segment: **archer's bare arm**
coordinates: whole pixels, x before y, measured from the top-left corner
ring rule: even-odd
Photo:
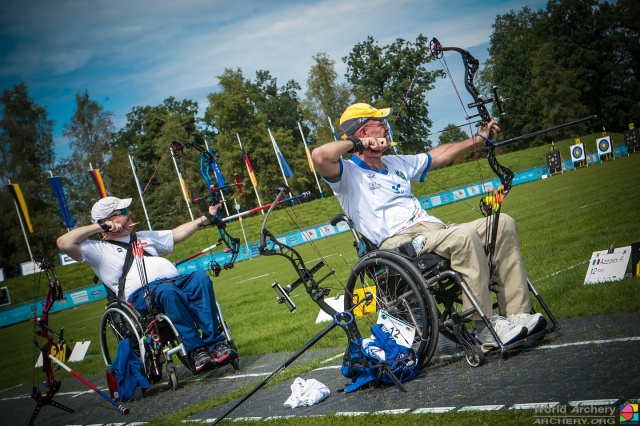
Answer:
[[[476,136],[463,141],[441,145],[440,145],[430,150],[429,153],[432,158],[431,170],[432,169],[443,167],[451,163],[455,159],[473,150],[481,148],[485,143],[484,139]],[[491,120],[487,126],[478,127],[478,134],[479,134],[491,140],[500,129],[495,121]]]
[[[190,237],[199,229],[199,225],[201,226],[208,223],[208,220],[206,216],[203,216],[192,221],[180,225],[172,230],[173,235],[174,243],[175,244],[182,242]],[[218,210],[222,206],[219,202],[218,204],[209,207],[209,214],[215,216]]]

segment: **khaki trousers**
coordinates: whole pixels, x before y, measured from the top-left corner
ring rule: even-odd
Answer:
[[[433,252],[450,260],[452,269],[461,274],[486,316],[492,317],[492,299],[489,287],[489,275],[488,258],[483,250],[486,233],[486,219],[482,218],[469,223],[444,225],[430,222],[421,222],[385,240],[379,248],[386,249],[394,248],[412,241],[418,235],[425,237],[420,252]],[[516,222],[509,216],[501,212],[499,218],[498,235],[496,244],[493,280],[498,287],[497,299],[501,315],[529,312],[531,308],[527,278],[521,255]],[[463,310],[472,309],[472,304],[463,296]],[[480,315],[474,314],[473,319],[480,319]]]

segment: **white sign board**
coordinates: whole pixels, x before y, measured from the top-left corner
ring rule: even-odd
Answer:
[[[623,280],[625,274],[631,253],[631,246],[617,248],[610,254],[608,250],[598,251],[593,253],[589,265],[585,279],[584,284],[594,284],[598,283]]]
[[[36,265],[37,264],[33,261],[29,261],[21,263],[20,262],[20,267],[21,275],[24,276],[36,273],[41,271],[40,267]]]
[[[77,261],[71,258],[67,255],[63,253],[62,252],[59,256],[59,261],[61,266],[70,265],[68,264],[78,263]]]

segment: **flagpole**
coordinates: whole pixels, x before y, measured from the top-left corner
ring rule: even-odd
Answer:
[[[315,169],[306,141],[300,122],[297,122],[298,126],[303,142],[305,150],[309,164],[311,170],[314,175],[319,191],[321,198],[325,198],[319,182]]]
[[[224,192],[221,190],[219,191],[220,195],[221,200],[222,198],[223,203],[222,203],[225,209],[227,216],[231,215],[230,214],[228,208],[226,204],[226,200],[224,196]],[[207,142],[206,140],[204,141],[207,152],[213,155],[210,150]],[[221,186],[220,182],[217,181],[217,175],[216,178],[216,182],[218,186]],[[207,191],[210,192],[212,188],[207,188]]]
[[[258,205],[262,205],[257,189],[257,185],[253,183],[253,179],[251,179],[251,174],[252,172],[255,174],[253,171],[249,170],[249,164],[246,163],[246,159],[248,159],[248,156],[244,150],[241,141],[239,134],[237,132],[237,137],[241,150],[245,156],[245,164],[247,168],[247,170],[250,176],[249,176],[253,186],[256,197],[257,197]],[[264,215],[264,210],[260,212]]]
[[[327,117],[330,125],[330,127],[334,137],[334,140],[337,141],[339,140],[338,136],[333,123],[330,117]]]
[[[276,146],[276,142],[269,128],[268,127],[268,132],[270,136],[275,153],[285,182],[285,186],[289,187],[289,185],[283,167],[282,163],[278,154],[278,149]],[[290,192],[290,197],[292,197],[292,195]]]
[[[248,243],[243,223],[242,218],[242,216],[239,216],[239,220],[244,238],[245,240],[245,245],[247,252],[247,256],[250,260],[251,258]],[[241,207],[237,199],[237,198],[234,199],[235,203],[235,207],[237,211],[238,215],[240,213]]]
[[[188,195],[186,190],[186,186],[180,172],[175,158],[172,151],[171,152],[171,148],[169,148],[179,181],[180,186],[183,194],[183,196],[187,205],[187,208],[192,221],[195,220],[193,214],[191,210],[191,206],[190,204]]]
[[[143,209],[148,224],[148,228],[150,232],[152,229],[145,203],[143,198],[143,194],[141,186],[138,177],[136,173],[136,169],[134,165],[133,157],[129,154],[128,155],[128,156],[136,185],[140,198],[140,199]]]
[[[21,214],[16,200],[12,196],[15,205],[18,216],[18,217],[25,240],[31,261],[35,263],[30,246],[28,239],[28,237],[23,223]],[[9,179],[8,182],[11,186],[11,182]]]

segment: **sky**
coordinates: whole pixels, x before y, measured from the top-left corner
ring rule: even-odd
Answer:
[[[545,1],[455,0],[444,1],[428,0],[235,0],[55,0],[3,0],[0,5],[0,91],[11,89],[21,81],[27,84],[30,98],[48,111],[48,118],[54,121],[55,152],[58,159],[70,155],[68,140],[62,136],[63,125],[68,123],[75,110],[75,95],[86,90],[91,98],[113,114],[114,125],[120,130],[126,122],[126,115],[136,106],[157,106],[170,96],[178,100],[189,99],[198,102],[201,113],[208,107],[207,95],[216,90],[217,78],[226,68],[242,70],[245,78],[253,80],[257,70],[268,70],[281,86],[291,79],[303,86],[299,95],[303,100],[309,70],[317,53],[323,52],[336,62],[336,71],[342,79],[347,69],[341,58],[348,55],[356,44],[371,36],[383,47],[400,38],[413,42],[420,33],[428,38],[437,37],[444,46],[463,47],[483,62],[487,57],[489,39],[496,16],[528,6],[534,10],[544,7]],[[464,123],[463,113],[450,81],[442,79],[428,96],[433,131],[440,130],[450,123]],[[465,95],[462,63],[457,53],[446,57],[460,92]],[[434,61],[427,66],[433,70],[441,64]]]

